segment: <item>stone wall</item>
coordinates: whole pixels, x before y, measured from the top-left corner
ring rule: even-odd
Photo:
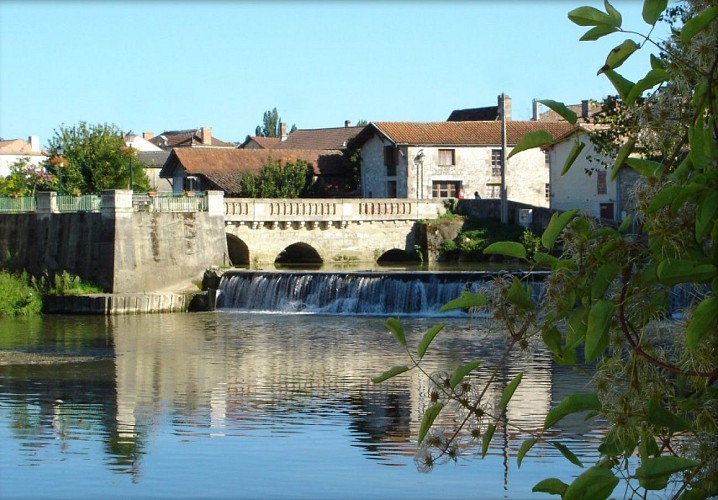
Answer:
[[[199,279],[208,267],[225,264],[227,251],[221,193],[209,195],[220,200],[209,200],[210,210],[205,212],[139,212],[133,210],[131,191],[103,191],[101,212],[73,213],[56,213],[55,193],[39,193],[37,214],[0,214],[0,266],[17,270],[26,270],[33,275],[52,274],[67,271],[95,284],[112,293],[128,293],[184,289]]]

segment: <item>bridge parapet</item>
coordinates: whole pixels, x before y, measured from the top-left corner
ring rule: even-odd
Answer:
[[[227,223],[245,222],[250,223],[279,222],[352,222],[395,221],[401,220],[410,221],[435,218],[446,210],[441,201],[425,200],[393,199],[267,199],[225,198],[225,219]]]

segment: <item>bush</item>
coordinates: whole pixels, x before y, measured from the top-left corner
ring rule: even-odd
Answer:
[[[0,271],[0,316],[23,315],[38,314],[42,308],[42,302],[41,295],[29,283],[27,275],[14,275],[5,271]]]
[[[51,279],[43,278],[37,280],[33,280],[35,287],[40,290],[46,295],[77,295],[97,293],[102,293],[103,289],[91,283],[85,282],[79,277],[71,274],[64,270],[61,274],[54,275]]]

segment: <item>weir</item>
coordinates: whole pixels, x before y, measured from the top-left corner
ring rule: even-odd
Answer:
[[[389,315],[406,315],[429,316],[438,315],[440,308],[448,302],[461,296],[464,291],[478,291],[498,275],[510,275],[527,276],[524,271],[411,272],[400,272],[379,273],[370,271],[345,273],[314,271],[236,271],[225,272],[220,285],[217,306],[218,310],[236,310],[250,312],[266,312],[324,314]],[[529,280],[541,281],[546,276],[545,272],[528,273]],[[464,314],[458,310],[455,315]]]

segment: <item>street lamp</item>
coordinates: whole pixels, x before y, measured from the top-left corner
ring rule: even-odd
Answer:
[[[64,149],[59,145],[56,149],[57,167],[58,171],[59,195],[63,195],[62,178],[62,170],[64,161],[62,157],[64,153]]]

